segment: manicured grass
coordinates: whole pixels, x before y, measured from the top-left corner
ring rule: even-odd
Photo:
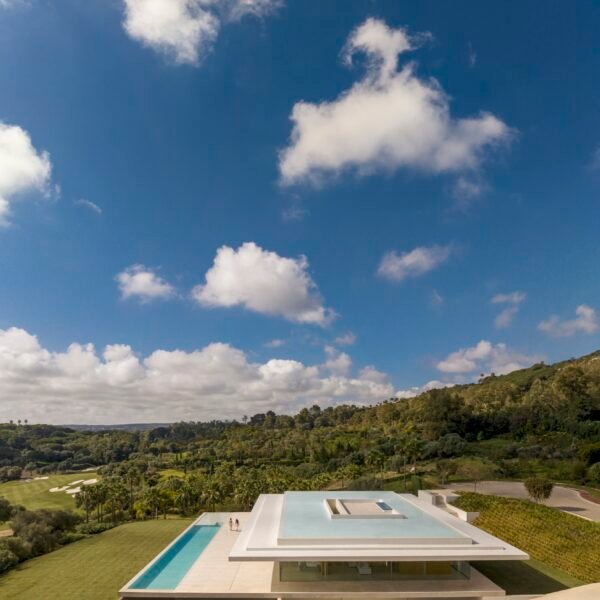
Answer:
[[[75,509],[75,503],[73,497],[63,492],[50,493],[49,488],[61,487],[75,481],[99,478],[96,472],[78,472],[69,474],[49,475],[49,479],[28,481],[24,480],[13,481],[0,484],[0,495],[8,500],[13,504],[19,504],[24,506],[28,509],[48,508],[55,509]]]
[[[585,583],[592,583],[600,580],[600,523],[591,522],[555,509],[528,501],[477,494],[468,492],[462,494],[455,504],[464,510],[481,512],[474,524],[525,551],[533,558],[547,565],[546,572],[554,577],[561,572]],[[549,573],[548,568],[557,570]]]
[[[71,544],[44,556],[27,561],[14,570],[0,577],[0,597],[4,600],[14,600],[28,598],[59,598],[63,600],[115,600],[119,589],[161,550],[177,536],[192,521],[187,519],[163,519],[127,524]]]

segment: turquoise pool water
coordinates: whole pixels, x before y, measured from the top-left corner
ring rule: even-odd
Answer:
[[[194,525],[189,529],[147,570],[129,587],[133,589],[157,589],[170,590],[175,589],[180,582],[217,532],[220,525]]]

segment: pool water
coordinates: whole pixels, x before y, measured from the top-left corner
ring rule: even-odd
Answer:
[[[148,569],[138,577],[131,586],[132,589],[155,589],[170,590],[175,589],[218,531],[220,525],[193,525]]]

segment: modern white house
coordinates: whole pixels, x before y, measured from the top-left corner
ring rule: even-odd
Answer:
[[[527,554],[468,523],[469,515],[449,506],[437,494],[421,493],[419,497],[391,492],[337,492],[323,491],[261,495],[250,513],[205,513],[121,590],[121,598],[328,598],[336,600],[350,598],[422,599],[477,598],[503,596],[506,592],[470,565],[470,561],[527,560]],[[229,528],[229,518],[240,523],[238,530]]]

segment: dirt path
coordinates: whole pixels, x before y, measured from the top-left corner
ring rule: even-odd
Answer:
[[[600,504],[587,500],[575,489],[562,486],[555,486],[551,496],[548,500],[543,502],[545,505],[598,522],[600,522]],[[528,499],[529,497],[522,482],[498,481],[485,481],[477,484],[477,493],[502,496],[521,499]],[[458,491],[473,491],[473,483],[460,483],[447,486],[451,489]]]

